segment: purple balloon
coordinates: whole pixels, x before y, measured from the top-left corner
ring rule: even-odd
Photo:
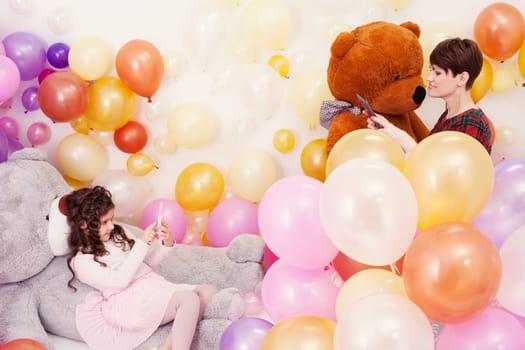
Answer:
[[[226,247],[236,237],[241,234],[259,234],[258,215],[258,209],[256,205],[247,200],[239,198],[229,198],[219,203],[212,211],[209,216],[207,224],[207,239],[211,247]]]
[[[141,215],[140,226],[143,229],[152,223],[157,221],[159,217],[167,223],[176,242],[181,243],[186,233],[187,225],[187,219],[181,206],[174,200],[166,198],[160,198],[149,202],[144,208]]]
[[[498,248],[502,245],[506,238],[517,229],[525,224],[525,158],[521,159],[512,159],[504,160],[495,165],[494,170],[494,187],[488,202],[481,212],[473,222],[474,225],[490,237],[490,238]]]
[[[14,138],[8,137],[8,158],[9,158],[11,154],[19,150],[24,148],[23,144],[18,141],[18,140]]]
[[[233,321],[224,331],[220,340],[220,350],[259,350],[266,334],[274,325],[270,322],[261,318],[251,317],[247,317]]]
[[[33,111],[39,109],[38,92],[39,88],[36,86],[30,86],[24,90],[22,94],[21,99],[22,104],[25,109],[25,112],[29,111]]]
[[[5,48],[6,56],[10,58],[16,65],[20,73],[21,80],[26,81],[36,78],[41,71],[45,68],[46,60],[46,53],[47,45],[42,39],[32,33],[24,32],[15,32],[6,36],[3,40],[3,44]]]
[[[8,137],[15,138],[19,137],[18,136],[19,131],[18,124],[15,119],[12,118],[8,116],[3,116],[5,117],[0,118],[0,129],[2,129]]]
[[[8,138],[3,130],[0,129],[0,163],[4,162],[8,159],[8,155],[9,147]]]
[[[438,340],[436,350],[463,349],[489,350],[496,349],[522,349],[525,342],[525,330],[520,322],[514,317],[503,309],[490,306],[473,318],[461,323],[447,324],[442,331]]]
[[[53,44],[48,48],[47,53],[47,59],[50,65],[59,69],[68,67],[68,56],[70,47],[67,44],[58,42]]]

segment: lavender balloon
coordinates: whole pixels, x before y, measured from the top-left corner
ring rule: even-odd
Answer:
[[[37,86],[30,86],[24,90],[22,94],[21,99],[22,104],[25,109],[25,112],[29,111],[33,111],[39,109],[38,93],[38,89],[39,90]]]
[[[232,322],[225,330],[220,339],[220,350],[259,350],[266,333],[273,327],[272,323],[264,319],[253,317],[246,317]]]
[[[47,45],[40,37],[28,32],[15,32],[6,36],[3,40],[3,44],[5,48],[6,56],[10,58],[16,65],[20,73],[21,80],[26,81],[36,78],[40,72],[44,69],[46,62],[46,53]]]
[[[8,156],[8,148],[9,150],[8,138],[5,133],[1,128],[0,130],[0,163],[4,162],[7,160]]]
[[[472,223],[490,237],[497,247],[499,248],[508,236],[521,226],[525,225],[525,159],[510,159],[502,161],[495,165],[494,170],[494,179],[495,181],[493,191],[486,206]]]

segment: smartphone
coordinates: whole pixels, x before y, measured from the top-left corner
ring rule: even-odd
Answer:
[[[156,224],[155,229],[159,231],[162,225],[163,213],[163,208],[164,202],[160,202],[159,207],[158,205],[158,210]]]
[[[375,113],[371,107],[368,101],[363,97],[359,94],[356,94],[357,97],[360,102],[365,110],[366,110],[369,116],[375,116]]]

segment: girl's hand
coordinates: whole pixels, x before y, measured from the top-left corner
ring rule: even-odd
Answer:
[[[175,244],[175,242],[172,234],[167,223],[163,220],[159,228],[158,224],[156,227],[156,232],[163,245],[171,247]]]
[[[153,223],[146,227],[143,232],[141,238],[145,243],[150,244],[152,243],[155,238],[157,234],[155,231],[155,223]]]

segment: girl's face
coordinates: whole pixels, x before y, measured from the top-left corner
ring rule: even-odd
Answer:
[[[100,218],[100,223],[99,236],[101,241],[104,242],[108,241],[112,232],[114,228],[113,220],[114,216],[114,208],[112,208],[105,214]]]
[[[451,71],[447,71],[442,68],[435,65],[431,65],[429,74],[427,79],[428,81],[428,95],[432,97],[443,98],[453,95],[457,90],[460,85],[458,85],[459,73],[455,78]]]

